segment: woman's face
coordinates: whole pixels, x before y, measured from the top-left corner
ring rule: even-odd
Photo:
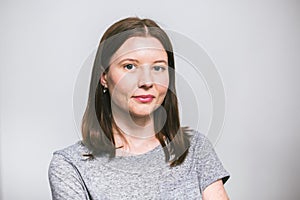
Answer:
[[[124,112],[129,113],[134,116],[139,117],[147,116],[162,104],[167,92],[169,82],[168,63],[168,59],[167,54],[159,40],[153,37],[133,37],[126,40],[120,48],[115,52],[110,61],[109,71],[101,76],[101,84],[108,88],[111,96],[111,102],[113,113]]]

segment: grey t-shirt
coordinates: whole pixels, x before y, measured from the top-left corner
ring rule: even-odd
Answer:
[[[105,156],[99,156],[94,159],[89,159],[82,154],[91,153],[80,141],[75,144],[64,149],[54,152],[49,168],[48,175],[53,199],[69,199],[76,200],[93,199],[93,200],[106,199],[201,199],[203,190],[212,183],[220,179],[225,183],[229,177],[229,173],[224,169],[211,144],[205,136],[198,132],[194,132],[188,154],[184,162],[180,165],[175,167],[171,167],[165,161],[163,149],[160,145],[148,152],[147,153],[133,156],[118,156],[110,160]]]

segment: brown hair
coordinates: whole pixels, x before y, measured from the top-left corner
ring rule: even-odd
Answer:
[[[166,33],[153,21],[149,19],[142,19],[135,17],[131,17],[119,21],[113,24],[104,34],[100,42],[96,55],[93,67],[88,100],[87,107],[84,114],[82,122],[82,130],[83,142],[92,152],[91,156],[106,154],[110,154],[110,157],[114,157],[116,148],[112,130],[120,131],[113,119],[111,108],[111,101],[109,92],[103,93],[103,87],[100,82],[101,73],[107,72],[110,60],[113,55],[128,38],[135,37],[154,37],[160,41],[167,53],[169,70],[169,87],[165,98],[161,106],[166,110],[166,120],[160,120],[163,111],[160,109],[154,110],[154,126],[157,133],[156,137],[160,142],[164,150],[166,161],[170,162],[171,167],[182,163],[187,155],[190,142],[186,127],[181,129],[180,124],[177,100],[175,86],[175,65],[172,45],[170,40]]]

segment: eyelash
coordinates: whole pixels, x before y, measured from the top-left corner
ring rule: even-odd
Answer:
[[[136,67],[134,64],[127,64],[123,66],[125,67],[124,68],[128,70],[133,70],[131,69],[126,68],[129,66]]]
[[[156,71],[165,71],[166,69],[166,67],[162,66],[155,66],[152,68]],[[157,69],[159,70],[156,70]]]
[[[134,64],[126,64],[122,67],[124,67],[124,69],[126,69],[130,71],[131,70],[134,68],[136,68],[136,65]],[[156,71],[165,71],[166,69],[166,67],[162,66],[153,66],[152,68]],[[129,66],[133,67],[130,69],[128,69],[128,65]]]

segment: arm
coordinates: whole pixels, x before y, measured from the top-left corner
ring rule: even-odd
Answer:
[[[72,163],[66,160],[63,156],[58,154],[54,154],[48,169],[48,176],[53,200],[66,200],[64,199],[80,200],[89,199],[87,190],[78,170],[77,169]]]
[[[203,192],[203,200],[229,200],[229,199],[223,186],[223,184],[222,180],[218,180],[207,187]]]

